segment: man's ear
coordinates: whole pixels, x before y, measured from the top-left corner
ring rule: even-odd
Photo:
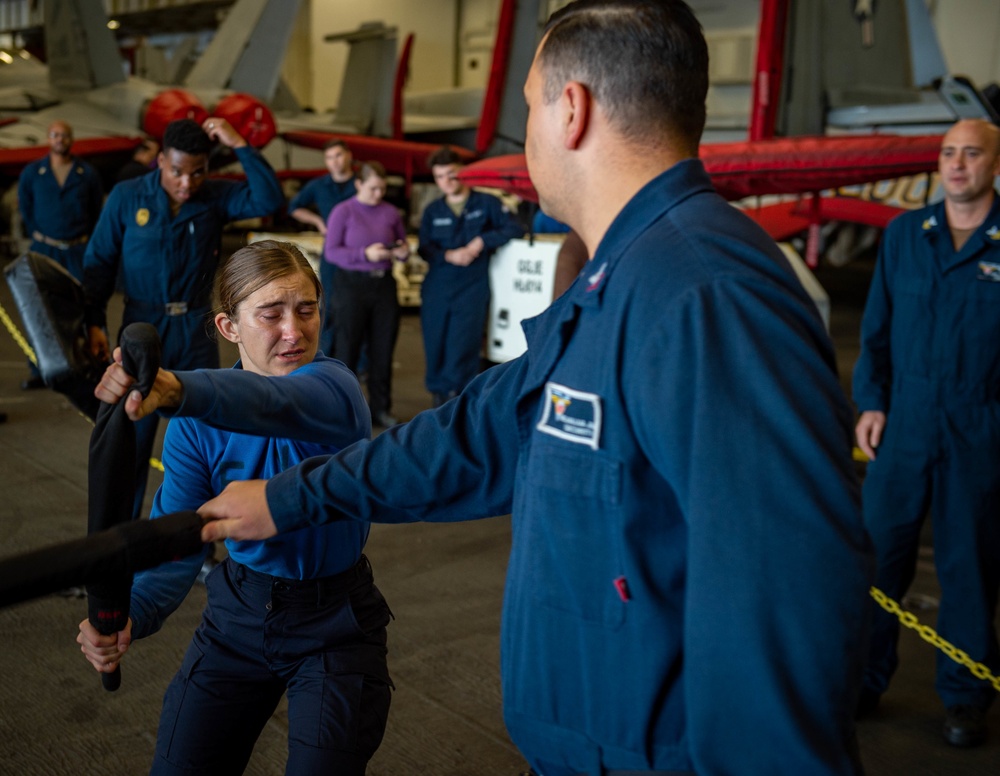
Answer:
[[[224,338],[233,343],[239,343],[240,340],[238,328],[234,322],[224,313],[218,313],[215,318],[215,325]]]
[[[570,81],[565,84],[562,96],[566,110],[564,137],[564,144],[567,149],[574,150],[579,147],[588,128],[591,116],[592,104],[592,96],[587,88],[579,82]]]

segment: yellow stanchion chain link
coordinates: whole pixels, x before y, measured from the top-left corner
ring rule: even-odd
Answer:
[[[37,357],[33,349],[8,314],[2,304],[0,304],[0,320],[11,335],[13,339],[27,356],[33,364],[37,365]],[[163,474],[164,470],[162,462],[155,458],[150,458],[149,465]],[[91,419],[80,413],[82,417],[84,417],[93,424]]]
[[[18,329],[1,304],[0,306],[0,318],[16,343],[22,350],[33,364],[37,366],[37,358],[33,349]]]
[[[988,667],[971,659],[967,653],[959,649],[942,637],[930,626],[920,623],[913,613],[904,611],[899,604],[873,585],[870,591],[872,598],[887,612],[897,617],[902,625],[916,631],[921,638],[941,651],[952,660],[968,668],[975,677],[989,682],[1000,693],[1000,677],[994,676]],[[869,462],[868,456],[855,446],[851,454],[855,462]]]
[[[989,682],[1000,693],[1000,677],[995,676],[988,667],[970,658],[968,654],[940,636],[932,627],[921,623],[913,613],[904,611],[899,604],[876,587],[871,587],[870,593],[873,599],[887,612],[897,617],[902,625],[916,631],[922,639],[940,650],[951,659],[968,668],[975,677]]]

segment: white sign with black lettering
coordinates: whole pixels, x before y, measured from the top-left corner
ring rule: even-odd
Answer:
[[[491,259],[490,268],[491,301],[488,328],[487,357],[493,362],[504,362],[520,356],[527,347],[520,322],[539,314],[551,303],[557,255],[562,242],[562,235],[536,236],[533,244],[523,239],[512,240],[496,252]]]

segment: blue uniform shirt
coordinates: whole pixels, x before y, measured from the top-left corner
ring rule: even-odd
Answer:
[[[289,203],[288,208],[289,213],[299,208],[314,208],[325,222],[328,218],[330,211],[339,203],[354,196],[357,192],[354,176],[343,182],[336,182],[330,175],[326,174],[312,180],[305,184]]]
[[[264,377],[241,369],[176,372],[184,387],[182,406],[164,414],[172,417],[164,438],[164,480],[154,499],[151,517],[198,508],[232,481],[271,477],[290,466],[315,455],[330,454],[358,440],[370,437],[372,421],[355,376],[340,362],[318,354],[314,361],[283,377]],[[292,579],[313,579],[332,575],[351,567],[359,558],[368,535],[368,525],[346,522],[318,528],[306,528],[263,542],[225,542],[231,558],[261,573]],[[137,638],[153,634],[185,598],[202,564],[204,553],[138,574],[134,582],[132,598],[133,635]]]
[[[862,351],[853,373],[853,398],[859,410],[889,411],[892,395],[903,391],[925,406],[965,405],[972,401],[996,400],[1000,393],[1000,231],[1000,197],[996,196],[987,218],[959,251],[955,252],[943,202],[898,216],[884,231],[862,323]]]
[[[427,275],[421,286],[422,299],[432,299],[431,304],[447,299],[449,304],[460,304],[468,292],[478,290],[481,294],[471,294],[471,304],[480,304],[480,297],[489,292],[489,259],[495,250],[509,241],[524,234],[521,227],[496,197],[472,189],[461,213],[456,216],[443,197],[433,201],[425,210],[421,219],[418,253],[429,264]],[[444,260],[445,251],[464,246],[477,236],[483,239],[485,246],[481,254],[467,267],[452,265]]]
[[[267,501],[279,530],[344,517],[381,522],[464,520],[512,512],[512,546],[504,601],[501,664],[505,718],[511,737],[538,772],[557,776],[614,769],[754,774],[859,774],[853,723],[868,621],[873,558],[862,523],[851,453],[852,414],[838,382],[832,346],[814,307],[773,240],[715,193],[699,160],[678,163],[646,185],[620,212],[577,282],[543,314],[525,323],[527,354],[480,374],[458,398],[369,443],[356,444],[330,460],[312,459],[270,480]]]
[[[169,198],[160,184],[160,170],[117,184],[112,190],[85,254],[84,285],[88,303],[87,318],[89,325],[106,325],[106,310],[121,264],[125,299],[123,326],[143,320],[156,326],[161,336],[164,366],[175,370],[218,365],[217,345],[204,334],[205,316],[209,311],[223,228],[231,221],[274,213],[284,202],[281,187],[271,167],[257,151],[247,146],[235,150],[248,179],[244,182],[208,179],[172,218]]]
[[[50,166],[50,159],[48,155],[26,166],[19,177],[18,200],[25,231],[32,240],[30,250],[49,256],[63,264],[79,281],[82,277],[82,258],[86,247],[82,244],[65,249],[48,245],[33,238],[36,232],[55,240],[68,242],[91,234],[100,216],[103,200],[101,181],[95,169],[85,161],[74,157],[72,166],[64,183],[60,186]]]

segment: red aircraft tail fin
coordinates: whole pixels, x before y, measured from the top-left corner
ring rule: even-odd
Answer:
[[[477,156],[484,155],[492,143],[496,132],[509,61],[517,3],[516,0],[503,0],[500,9],[490,72],[484,95],[480,121],[475,140],[475,151]]]

